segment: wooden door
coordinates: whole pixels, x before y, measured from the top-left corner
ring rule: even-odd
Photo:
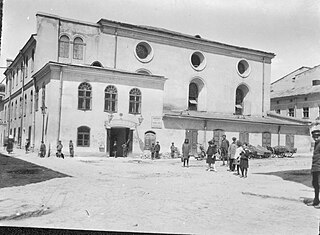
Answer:
[[[191,154],[195,156],[197,155],[197,151],[198,135],[198,131],[196,130],[186,130],[186,139],[189,139],[189,143],[191,146]]]

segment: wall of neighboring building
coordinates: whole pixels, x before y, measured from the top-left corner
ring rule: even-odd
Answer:
[[[318,65],[304,72],[297,75],[295,81],[295,86],[296,88],[303,87],[312,87],[312,81],[315,80],[319,80],[320,82],[320,65]]]
[[[297,75],[306,71],[310,69],[309,67],[302,67],[277,80],[271,83],[271,91],[275,92],[283,90],[289,90],[295,87],[296,81],[295,82],[296,78]]]

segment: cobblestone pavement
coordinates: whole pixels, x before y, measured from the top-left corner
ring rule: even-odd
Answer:
[[[45,158],[38,158],[35,153],[24,154],[23,150],[16,150],[10,156],[31,162],[65,174],[71,177],[53,179],[23,186],[4,188],[0,189],[0,226],[15,226],[122,231],[158,232],[167,233],[224,234],[318,234],[319,228],[319,210],[305,205],[301,200],[313,197],[313,189],[309,186],[298,182],[285,180],[273,173],[295,170],[297,175],[302,175],[310,168],[311,156],[295,156],[295,158],[250,160],[248,178],[241,178],[228,171],[225,166],[220,166],[221,162],[217,162],[217,172],[207,172],[205,161],[198,161],[191,159],[189,168],[183,168],[179,159],[166,159],[154,160],[135,158],[108,158],[101,155],[91,154],[82,154],[81,157],[59,159],[55,157]]]

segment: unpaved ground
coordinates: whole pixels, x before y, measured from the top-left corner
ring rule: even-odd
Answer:
[[[148,159],[118,158],[103,158],[94,156],[59,159],[53,157],[41,159],[32,154],[24,155],[17,150],[14,156],[65,174],[73,177],[53,179],[39,183],[0,189],[0,226],[22,226],[79,229],[176,233],[221,234],[318,234],[319,228],[319,210],[307,206],[300,201],[304,198],[313,198],[313,190],[310,185],[282,179],[282,172],[294,170],[295,175],[311,177],[305,174],[310,167],[310,156],[297,156],[291,159],[271,159],[251,160],[248,178],[244,179],[239,177],[228,171],[218,163],[218,172],[205,172],[205,162],[191,159],[190,168],[182,168],[180,159],[166,159],[152,161]]]

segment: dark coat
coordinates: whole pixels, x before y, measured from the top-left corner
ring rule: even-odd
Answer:
[[[160,152],[160,145],[158,144],[156,144],[155,147],[154,147],[156,152]]]
[[[313,153],[312,162],[311,172],[320,172],[320,140],[318,140],[315,144]]]

